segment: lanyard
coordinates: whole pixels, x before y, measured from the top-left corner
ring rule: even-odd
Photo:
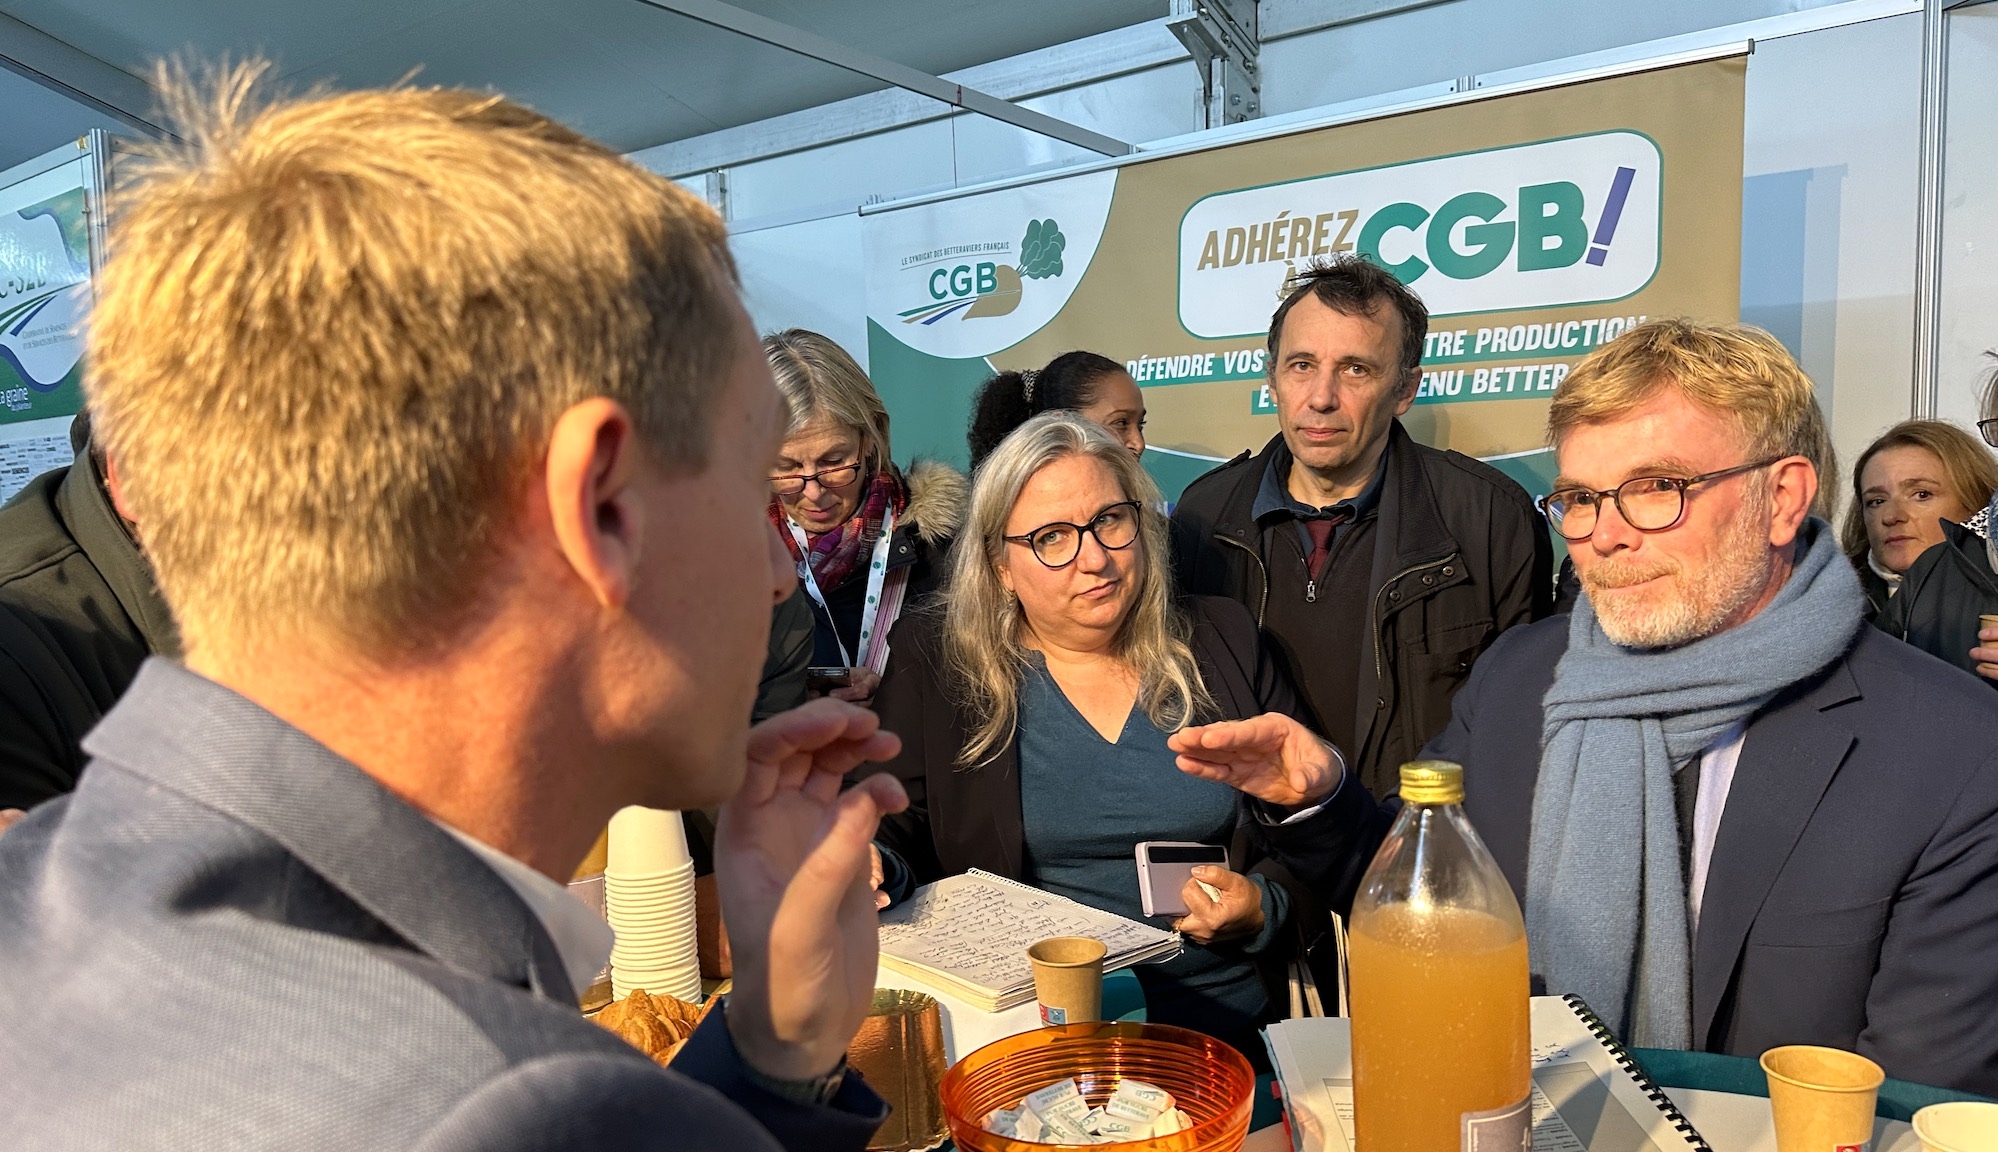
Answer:
[[[877,628],[883,603],[882,595],[895,520],[894,510],[890,506],[885,512],[879,537],[870,555],[865,601],[862,608],[858,647],[864,658],[873,656],[871,641]],[[798,575],[810,598],[825,612],[830,623],[831,613],[827,601],[816,580],[810,565],[811,548],[807,537],[794,521],[787,525],[804,559],[797,562]],[[858,666],[840,638],[835,624],[832,634],[846,667]],[[897,613],[892,611],[887,622],[892,624]]]

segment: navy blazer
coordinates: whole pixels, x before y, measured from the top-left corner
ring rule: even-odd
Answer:
[[[582,1016],[551,937],[501,877],[450,835],[357,768],[245,698],[156,657],[84,744],[94,758],[76,792],[42,805],[0,839],[0,1080],[8,1113],[0,1145],[40,1149],[380,1150],[550,1152],[560,1149],[863,1149],[887,1110],[854,1076],[829,1107],[792,1103],[757,1086],[735,1050],[718,1010],[666,1070]]]
[[[1998,702],[1978,679],[1867,626],[1843,659],[1780,694],[1751,719],[1717,834],[1693,950],[1694,1048],[1753,1057],[1773,1046],[1804,1043],[1856,1050],[1879,1062],[1892,1077],[1990,1095],[1998,1094]],[[1466,812],[1516,890],[1524,896],[1532,803],[1542,744],[1542,702],[1567,643],[1569,617],[1559,616],[1508,631],[1479,662],[1454,702],[1452,722],[1424,753],[1465,765]]]

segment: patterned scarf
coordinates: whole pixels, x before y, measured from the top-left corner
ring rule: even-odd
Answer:
[[[899,518],[908,505],[908,493],[899,475],[891,465],[868,479],[866,490],[853,518],[810,542],[809,555],[801,553],[790,528],[792,523],[780,500],[773,496],[767,511],[795,564],[808,564],[820,588],[829,594],[857,572],[863,570],[867,556],[880,535],[885,516],[891,506]]]

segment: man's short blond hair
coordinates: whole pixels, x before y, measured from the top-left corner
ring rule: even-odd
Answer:
[[[599,395],[622,403],[663,465],[704,466],[711,401],[729,376],[743,336],[723,222],[692,194],[532,111],[491,95],[440,89],[361,91],[254,107],[256,65],[176,89],[185,149],[160,153],[114,207],[111,258],[98,287],[86,381],[98,436],[114,461],[147,551],[190,646],[321,635],[371,648],[418,650],[449,636],[472,611],[514,495],[534,479],[556,419],[573,404]]]
[[[1639,324],[1584,357],[1555,390],[1548,416],[1549,443],[1558,446],[1565,434],[1579,426],[1615,420],[1645,404],[1662,388],[1674,387],[1691,402],[1733,418],[1742,432],[1750,459],[1801,454],[1812,462],[1821,481],[1812,513],[1830,520],[1836,496],[1836,454],[1811,381],[1785,347],[1770,334],[1753,326],[1704,324],[1685,319],[1665,319]]]

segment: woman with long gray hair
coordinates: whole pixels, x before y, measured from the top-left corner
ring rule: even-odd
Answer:
[[[1262,649],[1254,620],[1233,600],[1175,596],[1159,491],[1127,448],[1074,413],[1048,413],[1026,422],[991,453],[975,476],[968,524],[959,538],[945,595],[898,624],[877,705],[884,727],[902,736],[903,752],[888,765],[912,796],[908,812],[884,821],[879,836],[882,902],[904,898],[914,887],[976,866],[1131,918],[1144,918],[1133,849],[1143,841],[1194,842],[1228,848],[1228,867],[1204,867],[1176,894],[1188,910],[1170,921],[1189,941],[1177,960],[1138,968],[1151,1020],[1197,1028],[1256,1053],[1253,1035],[1271,1003],[1257,969],[1282,971],[1314,900],[1291,887],[1271,853],[1343,853],[1373,810],[1363,788],[1342,788],[1339,754],[1295,719],[1296,696]]]

